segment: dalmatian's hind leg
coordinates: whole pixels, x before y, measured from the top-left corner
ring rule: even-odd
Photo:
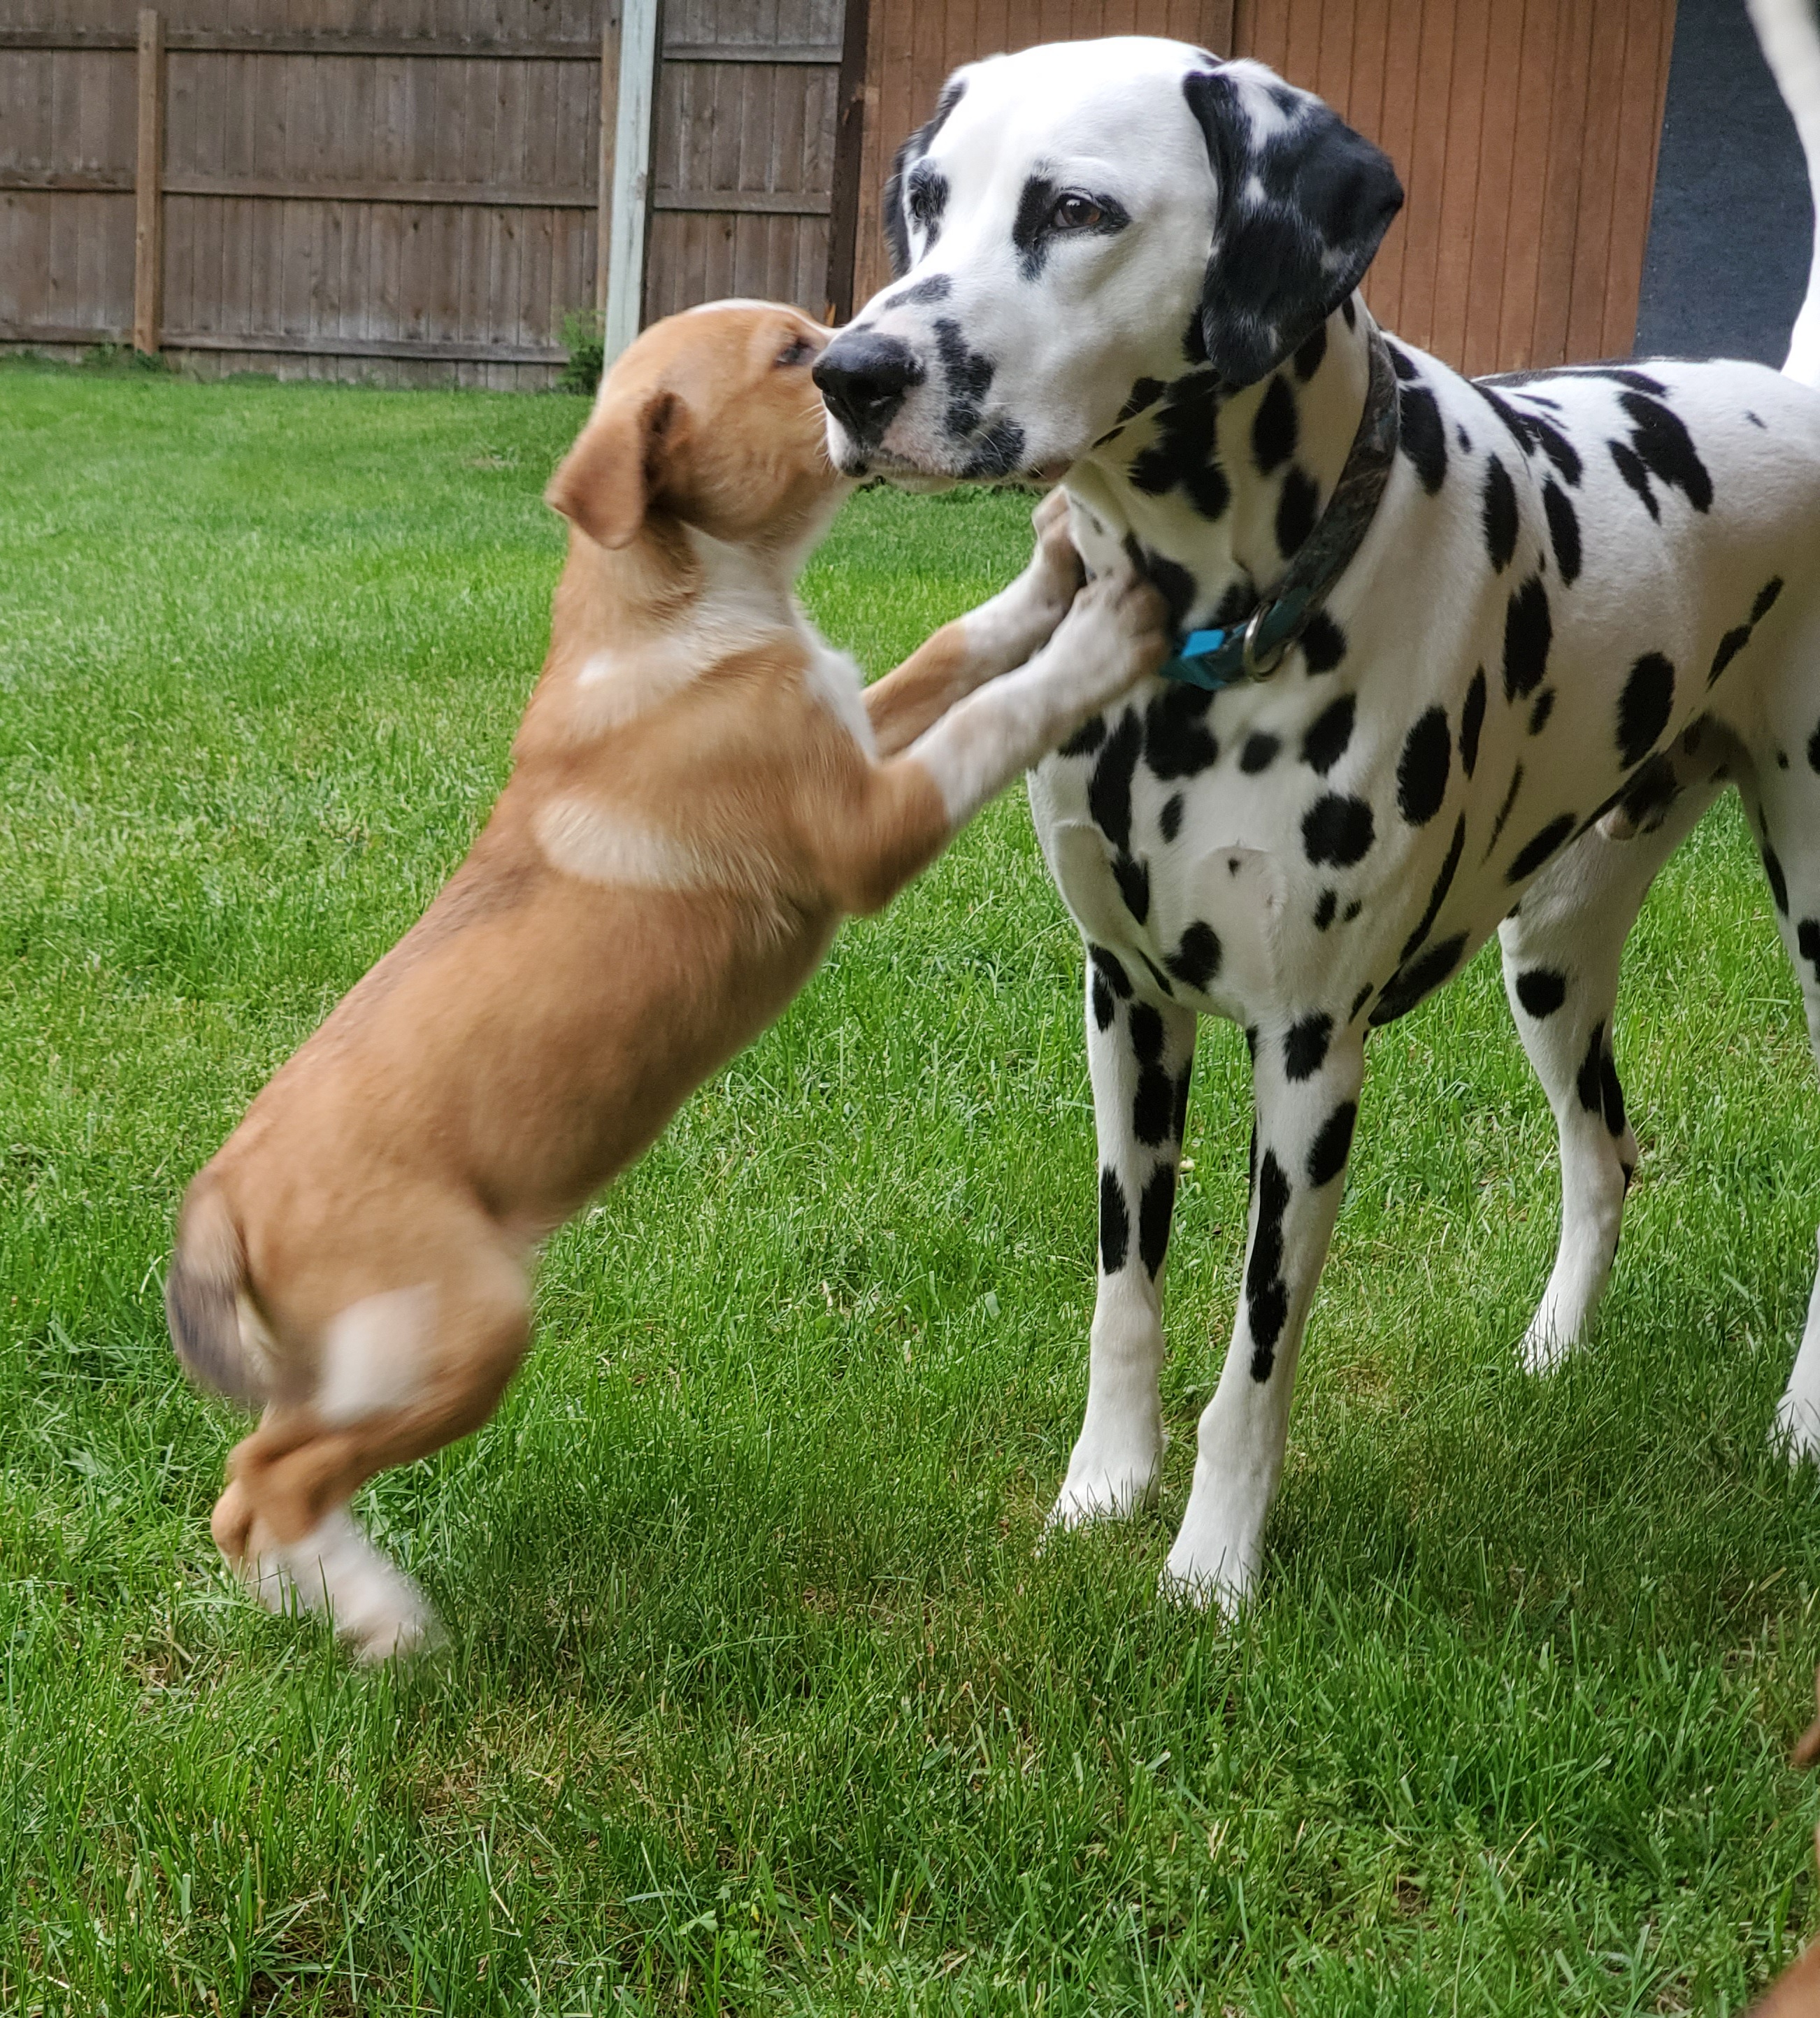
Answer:
[[[1050,1524],[1066,1528],[1131,1514],[1152,1503],[1163,1446],[1160,1379],[1164,1351],[1160,1303],[1196,1031],[1195,1013],[1172,1005],[1159,1007],[1138,996],[1123,964],[1105,949],[1090,946],[1087,972],[1087,1046],[1100,1154],[1098,1278],[1090,1345],[1089,1391],[1085,1416]]]
[[[1778,928],[1801,987],[1811,1047],[1820,1065],[1820,728],[1815,728],[1811,744],[1789,755],[1788,764],[1760,761],[1757,793],[1747,794],[1747,808],[1757,830]],[[1820,1278],[1811,1293],[1800,1345],[1776,1413],[1773,1437],[1793,1463],[1820,1459]]]
[[[1639,1152],[1615,1064],[1614,1015],[1623,948],[1655,875],[1723,787],[1710,776],[1648,805],[1637,800],[1587,833],[1532,883],[1500,932],[1505,985],[1524,1048],[1545,1090],[1558,1127],[1561,1171],[1561,1224],[1558,1254],[1543,1295],[1518,1348],[1521,1362],[1531,1372],[1550,1372],[1584,1339],[1606,1288],[1618,1246],[1625,1198]]]

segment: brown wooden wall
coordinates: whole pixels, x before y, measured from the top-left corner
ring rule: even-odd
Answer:
[[[945,74],[962,60],[1064,36],[1134,32],[1170,34],[1225,54],[1254,56],[1326,99],[1395,159],[1409,198],[1366,280],[1366,296],[1380,321],[1459,367],[1476,374],[1628,353],[1633,341],[1673,26],[1673,0],[871,0],[856,301],[889,277],[877,217],[879,196],[895,147],[931,110]]]

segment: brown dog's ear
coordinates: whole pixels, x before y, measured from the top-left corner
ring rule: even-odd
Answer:
[[[554,474],[545,491],[545,501],[602,548],[622,548],[634,541],[651,505],[668,488],[684,412],[675,393],[646,389],[611,399],[598,409]]]

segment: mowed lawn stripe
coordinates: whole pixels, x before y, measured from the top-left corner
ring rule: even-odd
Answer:
[[[1597,1349],[1546,1384],[1520,1374],[1512,1349],[1547,1275],[1558,1215],[1551,1120],[1511,1032],[1493,957],[1373,1043],[1348,1192],[1312,1325],[1261,1603],[1228,1632],[1153,1599],[1238,1289],[1248,1118],[1242,1042],[1203,1032],[1168,1288],[1170,1449],[1160,1517],[1036,1547],[1084,1398],[1095,1181],[1076,945],[1014,795],[881,919],[852,927],[786,1020],[697,1097],[640,1168],[551,1244],[526,1372],[483,1433],[365,1495],[364,1516],[429,1587],[454,1635],[444,1664],[401,1678],[351,1674],[318,1625],[263,1618],[219,1579],[204,1525],[236,1422],[177,1378],[158,1300],[175,1200],[266,1076],[425,904],[483,818],[542,650],[562,533],[540,490],[585,409],[573,400],[356,391],[9,367],[0,378],[0,2009],[33,2012],[1579,2013],[1733,2009],[1815,1926],[1811,1788],[1781,1763],[1811,1702],[1820,1535],[1815,1481],[1771,1459],[1766,1436],[1808,1298],[1820,1198],[1814,1072],[1759,866],[1729,804],[1668,868],[1632,943],[1618,1056],[1644,1152]],[[1029,499],[866,493],[849,504],[805,584],[828,634],[879,672],[1022,565]]]

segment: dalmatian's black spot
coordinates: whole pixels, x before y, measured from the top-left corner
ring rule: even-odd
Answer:
[[[1257,1221],[1247,1262],[1246,1282],[1247,1314],[1254,1348],[1250,1372],[1255,1382],[1268,1381],[1273,1367],[1275,1350],[1286,1319],[1288,1307],[1287,1289],[1281,1273],[1283,1250],[1283,1223],[1290,1198],[1290,1184],[1273,1150],[1265,1150],[1259,1166]]]
[[[1176,1184],[1176,1174],[1173,1165],[1165,1162],[1156,1169],[1145,1184],[1140,1199],[1138,1240],[1140,1256],[1149,1274],[1153,1280],[1161,1270],[1167,1253]]]
[[[1786,772],[1789,769],[1789,761],[1786,751],[1778,748],[1776,753],[1776,760],[1778,769]]]
[[[1820,986],[1820,920],[1811,917],[1800,921],[1797,929],[1797,944],[1800,957],[1808,961],[1814,971],[1816,985]]]
[[[1305,623],[1299,642],[1308,671],[1312,674],[1324,674],[1336,668],[1345,656],[1348,644],[1342,628],[1324,611],[1317,611]]]
[[[1469,381],[1489,404],[1526,456],[1541,450],[1569,487],[1577,487],[1584,471],[1581,459],[1573,445],[1559,429],[1540,415],[1519,410],[1494,391],[1485,380]]]
[[[1089,948],[1089,958],[1097,975],[1103,979],[1120,1000],[1131,1000],[1133,993],[1132,984],[1122,964],[1109,950],[1095,944]]]
[[[1765,429],[1766,425],[1755,411],[1751,410],[1745,410],[1745,417],[1747,421],[1762,429]]]
[[[1546,671],[1552,642],[1552,620],[1547,591],[1539,577],[1532,575],[1511,596],[1507,609],[1503,657],[1503,683],[1507,700],[1529,696],[1541,682]]]
[[[1404,967],[1426,941],[1436,921],[1454,880],[1464,850],[1466,828],[1465,814],[1458,816],[1448,853],[1438,873],[1421,917],[1406,939],[1398,955],[1398,967]]]
[[[1333,1026],[1331,1015],[1319,1012],[1304,1017],[1291,1025],[1284,1039],[1284,1067],[1286,1076],[1292,1082],[1304,1081],[1319,1071],[1326,1058]]]
[[[1576,1094],[1582,1110],[1595,1116],[1602,1114],[1601,1064],[1605,1032],[1605,1023],[1601,1021],[1594,1025],[1583,1061],[1576,1076]]]
[[[1525,879],[1540,867],[1573,834],[1576,816],[1566,813],[1549,822],[1518,852],[1507,872],[1507,884],[1514,884]]]
[[[1348,1156],[1357,1116],[1356,1102],[1348,1101],[1339,1104],[1323,1122],[1310,1148],[1306,1163],[1307,1180],[1311,1188],[1319,1190],[1343,1172]]]
[[[1543,502],[1557,565],[1564,585],[1571,586],[1582,570],[1583,555],[1578,517],[1571,501],[1551,476],[1543,485]]]
[[[1256,1025],[1246,1025],[1243,1034],[1249,1058],[1255,1064],[1258,1040],[1258,1032]]]
[[[1123,710],[1117,723],[1096,760],[1087,784],[1087,807],[1094,823],[1120,853],[1128,853],[1131,838],[1131,797],[1133,779],[1143,741],[1143,729],[1134,709]]]
[[[1319,517],[1319,492],[1317,483],[1297,465],[1294,465],[1284,478],[1275,515],[1275,531],[1278,548],[1286,559],[1292,558],[1310,536]]]
[[[927,161],[920,161],[909,172],[906,202],[912,226],[921,230],[924,253],[938,241],[950,191],[946,178]]]
[[[1665,814],[1680,796],[1680,786],[1672,765],[1659,755],[1643,764],[1631,779],[1596,816],[1601,818],[1612,804],[1621,805],[1631,825],[1641,832],[1654,832],[1659,828]]]
[[[1105,717],[1102,714],[1089,718],[1073,735],[1058,747],[1057,754],[1061,757],[1070,758],[1090,754],[1105,741],[1107,732]]]
[[[1140,1072],[1133,1103],[1132,1127],[1138,1141],[1149,1148],[1159,1147],[1169,1137],[1174,1101],[1174,1084],[1168,1075],[1154,1065],[1145,1065]]]
[[[1331,927],[1337,910],[1337,893],[1331,886],[1323,889],[1311,920],[1315,930],[1324,932]]]
[[[1766,841],[1761,849],[1762,863],[1777,910],[1786,917],[1789,910],[1789,895],[1786,873],[1775,851]]]
[[[1210,522],[1221,518],[1230,504],[1232,491],[1215,449],[1221,392],[1216,374],[1205,371],[1182,378],[1166,389],[1166,401],[1156,417],[1155,438],[1132,458],[1128,472],[1134,486],[1147,494],[1161,496],[1179,485],[1197,513]]]
[[[1528,733],[1532,736],[1540,735],[1552,713],[1557,696],[1554,688],[1547,686],[1537,695],[1532,706],[1528,724]]]
[[[1817,774],[1820,774],[1820,727],[1817,727],[1810,737],[1807,749],[1807,757],[1809,765]]]
[[[1185,985],[1198,991],[1203,989],[1218,975],[1223,958],[1223,949],[1217,932],[1203,921],[1194,921],[1185,929],[1175,953],[1169,957],[1167,964],[1172,974]]]
[[[1456,439],[1462,454],[1470,454],[1471,450],[1471,439],[1464,426],[1456,424]]]
[[[1165,843],[1173,843],[1179,834],[1185,809],[1185,801],[1181,793],[1175,793],[1166,801],[1159,815],[1159,831]]]
[[[1641,459],[1628,443],[1614,439],[1608,444],[1615,465],[1626,484],[1634,492],[1648,510],[1652,520],[1659,523],[1660,509],[1650,483],[1648,473]]]
[[[1116,1173],[1109,1166],[1103,1166],[1101,1174],[1099,1217],[1101,1271],[1108,1277],[1117,1274],[1124,1267],[1129,1251],[1130,1229],[1129,1210],[1123,1190]]]
[[[1185,361],[1192,366],[1205,366],[1210,360],[1201,315],[1198,306],[1191,312],[1181,338],[1181,350]]]
[[[1367,1018],[1371,1026],[1381,1027],[1408,1013],[1442,985],[1455,971],[1464,949],[1467,935],[1463,931],[1438,942],[1399,969],[1386,985]]]
[[[1735,627],[1723,635],[1717,649],[1709,674],[1709,688],[1715,684],[1732,660],[1749,641],[1752,628],[1747,624]]]
[[[1406,384],[1399,392],[1400,447],[1409,459],[1425,491],[1431,496],[1438,491],[1446,477],[1447,453],[1446,436],[1433,392],[1424,386]]]
[[[1777,576],[1771,578],[1760,591],[1753,603],[1750,616],[1752,625],[1760,623],[1774,606],[1784,585],[1782,577]]]
[[[1154,1064],[1160,1061],[1165,1040],[1165,1030],[1160,1012],[1147,1003],[1134,1002],[1129,1011],[1129,1030],[1133,1052],[1142,1064]]]
[[[1341,312],[1348,332],[1355,330],[1356,326],[1356,310],[1352,298],[1349,295],[1341,303]]]
[[[1173,627],[1178,631],[1184,628],[1196,592],[1196,582],[1186,568],[1141,544],[1133,534],[1127,533],[1123,543],[1123,551],[1134,572],[1152,586],[1163,598]]]
[[[1398,808],[1405,821],[1413,827],[1425,825],[1439,810],[1449,782],[1453,740],[1445,708],[1435,705],[1424,711],[1409,730],[1398,760],[1397,780]]]
[[[1192,777],[1213,766],[1218,758],[1219,744],[1203,721],[1214,697],[1209,692],[1172,682],[1147,704],[1144,717],[1143,743],[1146,762],[1159,779],[1167,781]]]
[[[937,318],[932,325],[938,355],[944,372],[949,402],[944,416],[944,429],[952,436],[964,437],[972,434],[979,425],[982,406],[995,373],[993,361],[969,347],[960,324],[950,317]]]
[[[1373,993],[1373,985],[1368,982],[1359,989],[1349,1011],[1348,1020],[1348,1025],[1355,1022],[1360,1012]]]
[[[1674,667],[1662,653],[1653,651],[1637,658],[1628,675],[1619,700],[1617,741],[1620,762],[1627,770],[1644,761],[1667,725],[1672,711],[1675,685]]]
[[[1294,454],[1299,438],[1299,419],[1294,394],[1287,381],[1279,373],[1271,378],[1254,418],[1250,442],[1254,461],[1259,475],[1268,476]]]
[[[1464,772],[1469,780],[1474,774],[1487,698],[1487,684],[1484,667],[1477,667],[1467,690],[1464,704],[1459,736],[1459,751]]]
[[[1227,586],[1209,620],[1214,627],[1229,628],[1243,622],[1257,607],[1258,598],[1254,588],[1248,581],[1234,580]]]
[[[1326,776],[1344,754],[1354,730],[1356,710],[1355,697],[1351,693],[1341,696],[1326,707],[1305,732],[1301,746],[1301,761],[1320,775]]]
[[[1090,1003],[1096,1028],[1103,1033],[1109,1028],[1116,1011],[1112,992],[1103,975],[1096,971],[1092,974],[1090,982]]]
[[[1351,923],[1362,913],[1363,906],[1362,900],[1355,899],[1347,904],[1341,915],[1341,923]]]
[[[1167,388],[1164,382],[1149,377],[1141,377],[1134,382],[1131,392],[1116,418],[1120,424],[1126,423],[1146,410],[1163,396]]]
[[[1523,971],[1516,978],[1516,993],[1522,1008],[1532,1018],[1543,1020],[1560,1008],[1565,999],[1566,978],[1557,970],[1540,967]]]
[[[1493,454],[1486,465],[1482,504],[1482,520],[1488,556],[1494,572],[1501,573],[1509,563],[1514,552],[1520,522],[1514,485],[1500,460]]]
[[[1248,736],[1242,748],[1239,758],[1240,769],[1245,774],[1254,776],[1262,772],[1274,761],[1280,750],[1280,739],[1275,735],[1263,732],[1254,732]]]
[[[1601,1090],[1602,1110],[1608,1132],[1616,1140],[1624,1134],[1626,1119],[1623,1097],[1611,1049],[1608,1047],[1602,1054],[1601,1067]]]
[[[910,284],[892,294],[881,305],[881,309],[935,303],[948,298],[952,291],[952,277],[946,273],[935,273]]]
[[[1495,820],[1483,859],[1488,859],[1496,846],[1511,815],[1524,779],[1524,767],[1520,761],[1514,768],[1509,787]]]
[[[1014,477],[1024,465],[1026,438],[1022,428],[1015,421],[1000,419],[975,439],[973,452],[960,474],[965,481],[982,481]]]
[[[1370,803],[1355,795],[1325,793],[1314,802],[1303,818],[1302,836],[1304,853],[1311,863],[1344,868],[1355,865],[1370,851],[1375,837],[1375,822]]]
[[[1646,469],[1663,484],[1681,489],[1694,509],[1703,514],[1710,510],[1713,494],[1710,476],[1698,455],[1686,425],[1670,407],[1641,390],[1626,390],[1619,394],[1619,403],[1632,421],[1631,445],[1637,457]]]
[[[1142,925],[1148,919],[1150,902],[1149,865],[1142,859],[1122,854],[1115,857],[1112,864],[1113,875],[1126,909],[1136,923]]]
[[[1297,380],[1304,383],[1311,380],[1319,370],[1325,358],[1327,345],[1326,325],[1323,323],[1317,325],[1294,355],[1294,367]]]
[[[1387,339],[1386,348],[1390,356],[1395,378],[1405,383],[1419,382],[1420,375],[1415,363],[1398,344]]]

